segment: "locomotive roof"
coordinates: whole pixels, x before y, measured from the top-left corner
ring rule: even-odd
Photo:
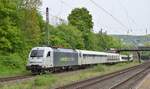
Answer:
[[[102,52],[94,51],[82,50],[78,50],[78,51],[83,53],[86,54],[93,54],[102,55],[106,55],[108,53]]]
[[[34,50],[43,50],[48,49],[52,50],[52,48],[50,47],[35,47],[31,49]]]
[[[67,52],[76,52],[76,50],[71,49],[59,48],[53,48],[54,51]]]

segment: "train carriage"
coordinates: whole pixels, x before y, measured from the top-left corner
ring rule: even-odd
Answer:
[[[120,54],[114,53],[107,53],[107,62],[109,63],[120,62]]]
[[[102,63],[106,63],[107,61],[106,62],[107,57],[106,53],[102,52],[91,51],[83,50],[79,50],[81,54],[81,57],[78,58],[81,60],[81,64],[83,65],[90,64],[95,64]]]
[[[133,55],[120,55],[120,61],[124,62],[128,61],[132,61],[133,59]]]

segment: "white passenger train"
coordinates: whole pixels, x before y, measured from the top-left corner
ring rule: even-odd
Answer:
[[[126,61],[132,61],[133,59],[133,55],[120,55],[120,61],[123,61],[121,62]]]
[[[43,47],[33,47],[29,55],[28,62],[26,67],[29,71],[30,69],[32,73],[40,73],[46,71],[46,70],[51,71],[55,71],[57,69],[68,69],[78,67],[83,67],[89,65],[104,63],[113,63],[115,62],[128,61],[125,59],[129,58],[129,57],[128,57],[124,55],[123,56],[119,54],[115,53],[98,52],[96,51],[79,50],[67,49],[59,48]],[[130,57],[130,61],[132,58],[133,57]]]

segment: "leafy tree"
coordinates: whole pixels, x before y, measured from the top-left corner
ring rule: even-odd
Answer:
[[[69,48],[74,48],[83,49],[84,43],[83,45],[82,33],[77,29],[71,25],[62,24],[60,25],[53,30],[50,31],[50,39],[49,37],[50,41],[50,43],[52,46],[56,46],[60,47],[58,46],[62,47]]]
[[[39,45],[39,44],[41,40],[41,35],[42,37],[41,31],[42,27],[41,29],[40,25],[42,21],[43,20],[39,20],[40,15],[39,14],[37,10],[37,9],[41,4],[41,0],[23,0],[21,6],[22,4],[22,8],[19,10],[23,10],[22,14],[23,13],[21,17],[22,17],[21,22],[23,19],[23,22],[21,24],[21,28],[24,32],[24,35],[26,39],[27,43],[31,43],[27,45],[32,45],[30,46],[35,45],[33,46]]]
[[[82,36],[84,40],[83,43],[84,41],[84,45],[85,49],[90,50],[97,50],[97,41],[95,36],[96,35],[90,32],[88,33],[83,33],[83,36]]]
[[[86,8],[76,8],[72,10],[71,14],[69,14],[68,18],[69,24],[73,25],[74,26],[78,28],[76,29],[79,29],[82,33],[83,34],[82,37],[84,39],[83,43],[84,41],[84,45],[85,49],[90,49],[88,50],[92,49],[91,50],[93,49],[94,51],[94,46],[93,48],[94,44],[93,37],[94,37],[92,32],[91,34],[91,30],[93,27],[92,16]]]
[[[0,22],[0,49],[4,51],[14,52],[19,50],[20,49],[22,45],[22,41],[21,32],[17,26],[16,21],[17,17],[16,12],[16,6],[14,5],[17,5],[13,2],[8,2],[7,5],[5,0],[3,1],[1,1],[0,10],[0,14],[1,12],[0,17],[1,21]]]
[[[92,16],[86,8],[76,8],[72,10],[71,14],[69,14],[68,18],[69,24],[73,25],[73,26],[77,27],[77,29],[81,30],[79,31],[90,32],[93,27]]]
[[[37,10],[40,4],[38,4],[40,0],[0,0],[0,59],[4,58],[3,59],[5,60],[0,60],[0,63],[4,63],[7,62],[9,67],[9,65],[22,66],[25,64],[29,52],[29,48],[36,46],[40,43],[42,43],[41,35],[43,30],[42,30],[44,26],[44,22],[42,18],[42,17]],[[25,1],[27,2],[29,3],[25,3]],[[6,64],[2,65],[4,66]],[[14,56],[11,56],[12,55]]]
[[[111,36],[104,34],[99,33],[97,34],[96,35],[96,36],[98,40],[98,45],[97,43],[98,47],[99,45],[98,50],[106,50],[112,48],[121,48],[123,45],[120,40]]]

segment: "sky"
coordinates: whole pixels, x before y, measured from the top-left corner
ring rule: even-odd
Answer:
[[[59,18],[61,18],[67,21],[67,16],[71,13],[72,9],[77,8],[86,7],[89,11],[93,18],[94,26],[93,28],[94,32],[99,32],[101,29],[102,27],[103,31],[107,31],[108,34],[114,34],[133,35],[145,35],[146,33],[147,32],[147,34],[150,34],[150,0],[42,0],[43,2],[42,6],[39,9],[42,15],[43,15],[43,19],[45,19],[46,12],[45,9],[47,6],[49,9],[49,21],[51,24],[55,24],[59,23],[58,17]],[[105,9],[105,11],[99,8],[99,6]],[[96,5],[93,3],[90,1],[94,1],[96,4]],[[114,16],[117,20],[117,21],[113,19]],[[108,13],[104,12],[107,11]],[[123,25],[123,26],[121,25],[122,23]],[[147,31],[146,30],[147,28]]]

